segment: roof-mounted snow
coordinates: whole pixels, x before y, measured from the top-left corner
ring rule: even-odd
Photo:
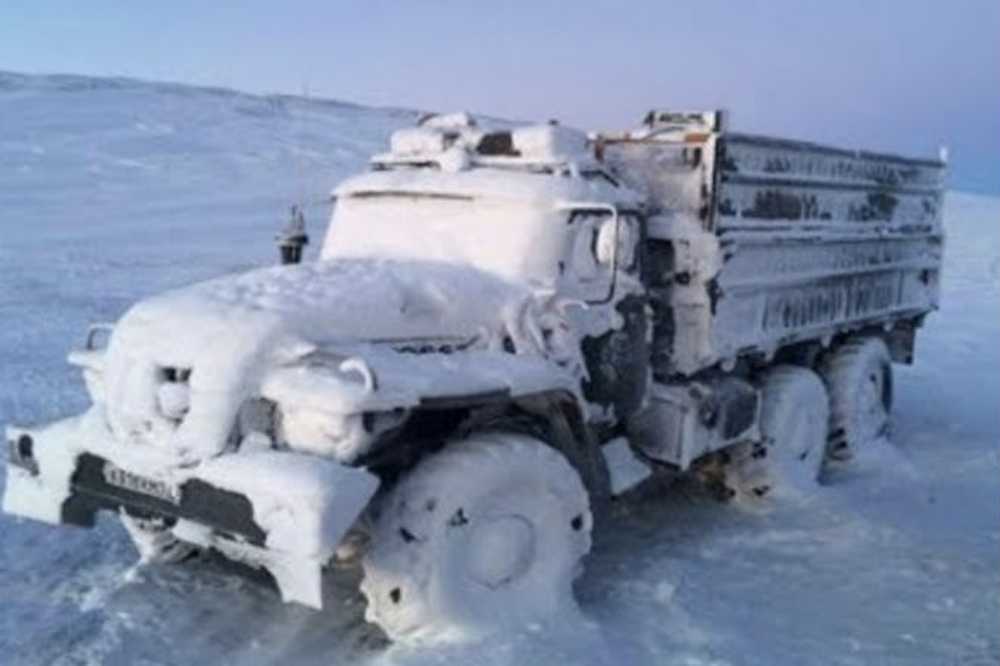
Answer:
[[[585,133],[553,123],[489,131],[479,127],[474,118],[465,113],[424,117],[416,127],[398,130],[392,135],[388,152],[374,156],[371,161],[376,170],[403,167],[429,167],[454,172],[479,167],[491,167],[559,172],[565,170],[575,175],[579,172],[599,168]]]
[[[342,182],[332,194],[336,197],[355,197],[416,196],[455,199],[500,198],[510,200],[542,201],[548,207],[557,202],[601,201],[630,208],[638,206],[638,195],[623,187],[594,156],[593,147],[583,132],[552,123],[494,130],[483,129],[468,113],[456,113],[423,117],[415,127],[398,130],[390,138],[390,151],[372,157],[373,170]]]

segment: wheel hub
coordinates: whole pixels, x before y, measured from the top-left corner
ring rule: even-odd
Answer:
[[[505,515],[496,517],[491,517],[476,523],[471,531],[468,543],[467,569],[470,577],[478,583],[492,589],[497,589],[517,579],[527,571],[533,561],[535,552],[535,537],[533,525],[521,515]]]

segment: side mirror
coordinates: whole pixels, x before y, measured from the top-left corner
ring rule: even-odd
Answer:
[[[631,224],[622,222],[622,220],[616,215],[610,219],[604,221],[598,231],[595,250],[595,257],[599,264],[614,270],[621,268],[631,270],[634,265],[637,239],[635,227]]]
[[[627,218],[624,220],[619,219],[619,223],[617,229],[617,249],[616,268],[630,271],[635,267],[637,246],[640,239],[638,235],[638,231],[637,226],[632,222],[633,218]]]
[[[618,243],[618,216],[615,215],[603,222],[598,230],[595,248],[595,257],[599,264],[606,267],[613,267],[615,262],[616,247]]]

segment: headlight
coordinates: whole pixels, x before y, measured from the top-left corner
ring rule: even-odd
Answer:
[[[307,408],[303,408],[292,405],[281,410],[280,439],[292,449],[333,458],[346,463],[351,462],[367,449],[372,440],[365,428],[362,414],[339,414]]]
[[[398,409],[386,412],[339,414],[317,410],[292,407],[281,412],[280,438],[292,449],[330,457],[349,465],[371,450],[372,446],[386,433],[403,425],[410,414],[408,410]]]
[[[349,464],[368,451],[374,442],[388,429],[399,425],[405,418],[404,410],[387,410],[365,413],[365,406],[380,394],[378,379],[369,363],[359,356],[348,356],[326,352],[313,352],[299,359],[293,364],[277,368],[266,376],[261,387],[262,395],[277,405],[279,426],[276,439],[292,449],[324,456]]]

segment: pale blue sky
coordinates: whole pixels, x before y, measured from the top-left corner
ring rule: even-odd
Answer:
[[[807,0],[660,2],[388,2],[261,2],[5,0],[0,5],[0,69],[127,76],[225,86],[258,92],[309,93],[363,103],[443,110],[461,108],[523,120],[556,117],[585,128],[619,128],[633,124],[651,106],[730,108],[735,128],[908,153],[935,154],[938,145],[950,145],[955,183],[960,188],[1000,192],[1000,0]]]

